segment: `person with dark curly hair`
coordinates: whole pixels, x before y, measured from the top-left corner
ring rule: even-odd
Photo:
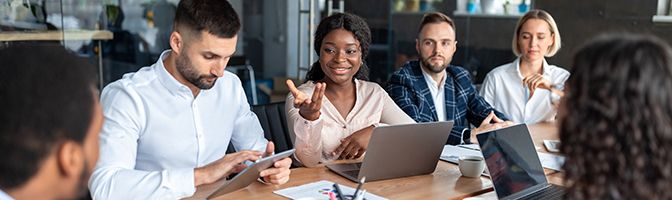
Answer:
[[[286,81],[290,90],[286,102],[287,121],[290,132],[295,135],[296,157],[306,166],[313,166],[336,159],[351,159],[361,157],[366,150],[374,126],[381,124],[402,124],[415,122],[401,110],[378,84],[367,81],[368,69],[364,61],[368,53],[371,37],[370,29],[363,19],[355,15],[347,13],[337,13],[322,20],[316,29],[314,50],[319,56],[319,60],[313,64],[306,76],[306,82],[297,88],[291,80]]]
[[[565,185],[569,187],[567,199],[672,199],[672,112],[672,51],[669,45],[665,42],[652,36],[627,34],[601,36],[584,47],[575,55],[571,71],[572,76],[568,79],[564,99],[560,102],[559,117],[559,132],[562,143],[560,149],[567,158],[563,168],[565,172]]]

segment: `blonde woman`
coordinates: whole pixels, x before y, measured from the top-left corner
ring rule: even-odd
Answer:
[[[525,123],[529,124],[554,120],[557,110],[555,104],[563,94],[564,83],[570,75],[568,71],[560,67],[548,64],[545,58],[555,55],[561,47],[561,40],[557,25],[550,14],[542,10],[532,10],[525,14],[519,21],[514,32],[512,44],[512,51],[519,57],[512,62],[493,69],[485,78],[480,94],[496,109],[509,116],[512,121],[519,123]]]

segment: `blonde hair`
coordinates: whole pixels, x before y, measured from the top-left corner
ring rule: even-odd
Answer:
[[[533,9],[520,18],[515,28],[512,43],[512,50],[516,56],[520,56],[521,54],[518,44],[518,40],[520,33],[520,31],[524,23],[531,19],[539,19],[545,21],[549,26],[552,35],[554,39],[554,41],[547,51],[545,55],[546,57],[550,57],[554,55],[558,52],[561,47],[561,40],[559,31],[556,23],[551,15],[547,12],[543,10],[537,9]]]

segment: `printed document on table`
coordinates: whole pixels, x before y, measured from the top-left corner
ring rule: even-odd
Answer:
[[[440,159],[451,163],[458,164],[459,157],[464,156],[474,156],[483,157],[477,144],[474,147],[473,143],[472,145],[445,145],[441,154]]]
[[[537,152],[540,160],[543,167],[554,170],[559,171],[561,171],[561,168],[565,161],[565,157],[564,156],[556,155],[548,153],[541,152]]]
[[[468,145],[445,145],[441,154],[440,159],[451,163],[458,164],[459,157],[464,156],[474,156],[483,157],[477,144],[470,144]],[[539,158],[543,167],[546,168],[558,171],[561,171],[561,168],[565,161],[565,157],[560,155],[553,154],[541,152],[537,152]]]
[[[307,199],[321,199],[330,200],[330,193],[337,194],[333,186],[334,182],[323,180],[321,181],[305,184],[300,186],[292,187],[274,191],[274,193],[290,199],[298,199],[302,198]],[[345,195],[346,199],[351,199],[356,189],[343,185],[339,184],[340,189]],[[371,193],[367,190],[365,194],[364,193],[364,198],[368,200],[387,200],[387,199]]]

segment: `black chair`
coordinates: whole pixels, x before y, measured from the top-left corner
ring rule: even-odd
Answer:
[[[277,102],[268,104],[252,106],[252,110],[257,116],[264,131],[264,136],[267,140],[275,142],[275,153],[277,153],[294,148],[293,142],[288,129],[286,121],[285,102]],[[293,162],[292,163],[291,168],[302,167],[299,161],[292,157]],[[226,154],[237,152],[232,144],[232,143],[229,143]]]
[[[265,138],[270,141],[273,141],[275,145],[275,152],[277,153],[294,148],[294,146],[289,133],[286,121],[285,102],[278,102],[262,105],[256,105],[252,107],[252,111],[256,114],[259,120],[264,131]]]
[[[294,148],[293,142],[289,134],[288,128],[286,123],[285,102],[278,102],[262,105],[258,105],[252,106],[252,110],[258,117],[262,127],[264,131],[264,135],[267,140],[274,142],[275,146],[275,152],[278,153],[290,149]],[[230,142],[227,152],[228,153],[236,152],[233,146]]]

